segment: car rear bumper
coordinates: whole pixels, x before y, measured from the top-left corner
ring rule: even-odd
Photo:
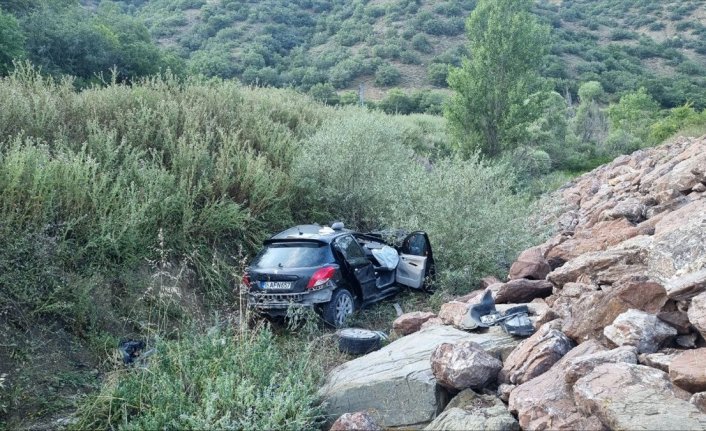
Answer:
[[[290,293],[248,292],[248,307],[270,314],[284,314],[289,307],[294,306],[312,306],[316,304],[330,302],[334,288],[330,285],[319,290],[306,292]]]

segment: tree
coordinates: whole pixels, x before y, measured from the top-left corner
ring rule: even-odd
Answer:
[[[604,91],[602,85],[596,81],[588,81],[580,86],[578,91],[579,99],[579,105],[572,123],[573,132],[578,139],[583,143],[588,143],[601,144],[605,141],[608,130],[608,122],[604,110],[600,107],[599,103],[604,96]]]
[[[0,8],[0,75],[4,75],[12,68],[13,60],[23,58],[25,54],[24,46],[25,42],[24,36],[15,17],[9,14],[4,13]]]
[[[476,8],[467,21],[467,32],[471,57],[464,60],[461,68],[452,68],[449,75],[449,85],[455,91],[445,112],[452,133],[461,147],[467,150],[481,150],[486,156],[497,157],[504,149],[518,146],[527,124],[536,120],[541,113],[532,101],[542,99],[530,96],[535,93],[548,91],[549,87],[546,80],[541,79],[538,72],[546,52],[549,40],[549,28],[541,24],[530,12],[531,0],[480,0]]]

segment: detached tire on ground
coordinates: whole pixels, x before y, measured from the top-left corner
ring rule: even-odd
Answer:
[[[339,350],[345,353],[355,355],[363,355],[379,349],[381,346],[381,342],[380,335],[373,331],[355,328],[348,328],[338,331],[339,341]]]
[[[323,308],[323,318],[326,323],[338,328],[343,326],[347,317],[355,311],[355,301],[350,291],[344,288],[339,288],[333,292],[331,299]]]

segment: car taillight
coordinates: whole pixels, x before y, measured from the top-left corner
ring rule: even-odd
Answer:
[[[242,284],[248,287],[250,286],[250,278],[248,274],[246,273],[245,273],[242,278]]]
[[[307,286],[307,289],[314,289],[321,286],[325,284],[334,277],[336,271],[336,267],[325,267],[316,271],[311,278]]]

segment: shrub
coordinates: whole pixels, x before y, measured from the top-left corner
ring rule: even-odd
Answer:
[[[391,65],[387,64],[383,64],[383,65],[379,67],[375,74],[375,84],[379,86],[391,86],[395,85],[399,83],[401,79],[401,75],[398,69]]]
[[[424,53],[431,53],[433,49],[428,39],[425,35],[417,33],[413,36],[411,41],[414,48],[418,51]]]
[[[202,335],[199,331],[178,341],[156,340],[156,353],[149,357],[149,367],[136,367],[113,372],[108,378],[109,383],[103,387],[101,393],[85,402],[79,412],[78,429],[110,429],[117,428],[129,430],[152,429],[256,429],[282,430],[313,429],[320,425],[322,417],[317,404],[317,390],[323,371],[312,358],[316,353],[305,345],[293,354],[277,344],[271,332],[266,328],[253,333],[235,334],[232,330],[215,327]]]
[[[427,77],[430,82],[434,85],[440,87],[447,87],[448,85],[447,79],[449,72],[449,65],[444,63],[431,63],[427,68]]]

